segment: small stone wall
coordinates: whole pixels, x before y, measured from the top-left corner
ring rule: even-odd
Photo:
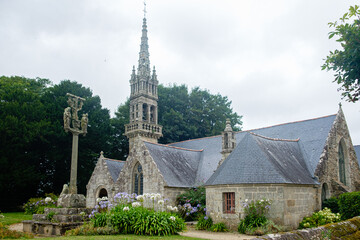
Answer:
[[[316,186],[310,185],[271,184],[239,184],[237,185],[206,186],[206,197],[207,209],[215,223],[220,222],[224,222],[232,229],[237,229],[240,219],[244,218],[244,213],[242,203],[245,199],[252,200],[259,200],[263,198],[269,199],[273,201],[269,214],[269,218],[277,224],[288,226],[296,229],[302,218],[309,215],[317,209],[318,205],[316,200],[317,190]],[[223,213],[223,192],[235,192],[235,214],[229,214]]]
[[[298,230],[282,234],[271,234],[256,238],[254,238],[258,240],[262,239],[287,240],[298,240],[305,239],[303,240],[321,239],[331,239],[333,240],[338,239],[342,239],[351,240],[360,239],[360,217],[356,217],[342,222],[326,225],[321,227],[309,229]]]

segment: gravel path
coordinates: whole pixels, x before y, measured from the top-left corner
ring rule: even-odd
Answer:
[[[188,226],[187,229],[189,229],[185,232],[180,233],[181,236],[193,237],[198,238],[214,240],[248,240],[254,238],[254,236],[247,235],[241,234],[234,232],[213,232],[196,230],[192,227]]]
[[[188,226],[186,232],[184,232],[180,233],[181,236],[192,237],[205,239],[214,240],[248,240],[254,238],[254,236],[252,236],[241,234],[234,232],[217,233],[213,232],[196,230],[193,226]],[[23,230],[23,224],[21,223],[17,223],[9,226],[9,230],[14,230],[22,232]]]

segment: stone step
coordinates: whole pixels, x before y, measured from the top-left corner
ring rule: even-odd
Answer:
[[[80,212],[85,212],[86,215],[89,215],[92,211],[92,209],[90,208],[45,208],[44,213],[46,215],[52,212],[53,212],[57,215],[76,215],[82,213]]]
[[[30,220],[26,220],[22,222],[23,224],[23,231],[35,234],[43,235],[48,236],[57,236],[64,235],[66,231],[77,227],[82,225],[83,223],[84,222],[68,223],[56,223],[37,221]]]

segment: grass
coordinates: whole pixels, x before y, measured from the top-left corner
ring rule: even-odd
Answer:
[[[118,240],[144,240],[151,239],[156,240],[154,239],[174,240],[199,240],[199,238],[195,238],[180,236],[181,235],[163,236],[149,236],[129,235],[113,235],[107,236],[102,235],[98,236],[78,236],[62,237],[42,238],[42,239],[67,240]]]
[[[3,217],[5,218],[0,218],[0,222],[4,225],[10,225],[16,223],[20,223],[24,220],[30,220],[32,219],[32,215],[27,215],[22,212],[9,212],[7,213],[0,213],[5,216]]]

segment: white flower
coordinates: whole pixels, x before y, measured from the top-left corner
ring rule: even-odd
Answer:
[[[142,205],[138,202],[133,202],[132,205],[132,207],[138,207]]]
[[[168,205],[167,208],[168,210],[172,211],[172,206]]]
[[[125,207],[124,206],[123,211],[129,211],[129,207]]]
[[[97,198],[96,201],[96,202],[100,202],[102,199],[101,198]]]
[[[155,193],[155,198],[161,198],[161,194],[157,193],[156,195]]]
[[[158,203],[159,205],[163,205],[164,204],[164,200],[159,200]]]
[[[45,203],[48,203],[52,201],[53,200],[49,197],[46,197],[45,199]]]
[[[109,199],[105,196],[101,198],[101,201],[107,201]]]
[[[170,216],[169,219],[173,221],[175,221],[176,220],[174,216]]]
[[[248,199],[245,199],[245,202],[248,202]]]
[[[178,208],[176,206],[172,208],[172,211],[177,212],[178,210]]]

